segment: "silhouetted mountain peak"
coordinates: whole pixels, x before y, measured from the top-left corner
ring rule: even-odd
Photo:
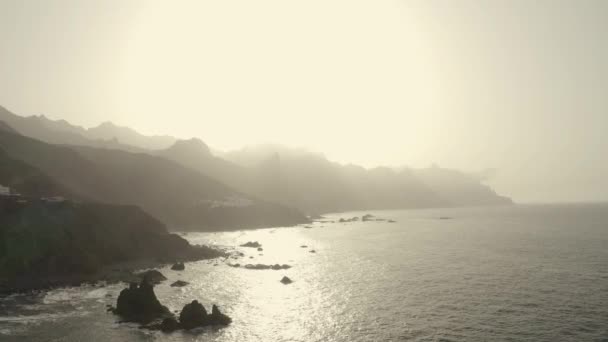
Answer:
[[[210,148],[201,139],[195,138],[177,141],[167,150],[171,153],[178,153],[182,155],[199,156],[207,155],[211,155]]]
[[[87,132],[87,137],[95,139],[110,140],[116,139],[122,143],[140,148],[156,150],[166,148],[175,142],[175,138],[168,136],[150,136],[144,135],[129,127],[124,126],[120,126],[109,121],[105,121],[99,125],[88,129]]]
[[[136,131],[128,127],[119,126],[109,121],[106,121],[96,126],[88,129],[89,133],[103,135],[105,136],[109,134],[115,134],[113,135],[124,134],[137,134]]]

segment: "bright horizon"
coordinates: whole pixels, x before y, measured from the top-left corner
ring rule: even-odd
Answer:
[[[88,127],[107,121],[148,134],[165,134],[183,138],[198,137],[214,148],[227,151],[261,143],[277,143],[322,153],[331,160],[371,167],[380,165],[426,167],[433,163],[470,172],[494,167],[498,174],[488,182],[497,192],[521,201],[579,201],[608,200],[608,146],[604,137],[608,122],[608,103],[604,94],[608,86],[608,4],[602,1],[478,2],[398,1],[311,1],[296,4],[277,1],[204,3],[196,1],[173,3],[158,1],[55,1],[4,2],[0,7],[0,104],[18,115],[41,115]]]

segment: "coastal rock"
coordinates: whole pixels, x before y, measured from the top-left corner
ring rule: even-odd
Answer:
[[[179,280],[176,281],[169,286],[174,287],[182,287],[188,285],[189,285],[189,283],[185,281]]]
[[[258,249],[257,247],[257,251],[263,251],[263,248],[259,247]]]
[[[170,316],[170,311],[158,301],[153,289],[154,285],[143,279],[140,284],[135,283],[131,283],[129,288],[123,289],[120,293],[114,313],[121,316],[124,320],[130,322],[147,323],[155,319]]]
[[[179,262],[172,265],[171,270],[175,270],[180,271],[185,270],[185,266],[184,263],[180,262]]]
[[[308,246],[306,245],[301,245],[300,248],[308,248]]]
[[[168,317],[170,318],[165,318],[162,322],[160,326],[160,330],[164,332],[172,332],[179,329],[180,325],[178,321],[173,317]]]
[[[190,303],[185,305],[180,313],[179,317],[179,321],[182,328],[187,330],[202,326],[206,324],[207,313],[203,305],[196,300],[195,300]]]
[[[179,326],[184,329],[188,330],[203,326],[216,325],[227,325],[231,323],[231,318],[220,312],[219,308],[215,305],[212,305],[212,309],[209,315],[203,305],[196,300],[195,300],[190,303],[185,305],[179,316]]]
[[[315,253],[317,252],[313,249],[314,250],[310,250],[309,253]]]
[[[286,276],[285,276],[279,281],[284,284],[286,284],[284,285],[291,284],[293,281],[291,279]]]
[[[213,306],[212,304],[212,310],[211,315],[207,315],[208,321],[206,322],[210,325],[227,325],[231,323],[232,319],[228,316],[220,312],[219,308],[214,304]]]
[[[150,270],[138,274],[142,280],[142,282],[146,282],[153,285],[156,285],[167,279],[162,273],[157,270]]]
[[[370,214],[367,214],[361,217],[363,218],[361,220],[365,222],[365,221],[369,221],[373,219],[374,217],[374,216]]]
[[[259,243],[260,242],[255,241],[250,241],[246,243],[240,245],[240,247],[244,247],[259,248],[263,246]]]
[[[353,217],[348,219],[340,218],[338,222],[341,223],[355,222],[359,221],[359,217]]]

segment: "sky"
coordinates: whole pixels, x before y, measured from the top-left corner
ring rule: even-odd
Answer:
[[[377,165],[423,167],[432,164],[469,171],[496,169],[494,177],[486,181],[498,192],[521,202],[565,202],[608,200],[608,39],[608,1],[519,0],[503,1],[393,1],[327,0],[288,1],[280,0],[199,1],[123,0],[0,0],[0,105],[20,115],[40,114],[88,127],[107,121],[129,126],[147,134],[167,134],[183,138],[199,137],[215,149],[230,150],[253,144],[272,142],[324,153],[330,160],[372,167]]]

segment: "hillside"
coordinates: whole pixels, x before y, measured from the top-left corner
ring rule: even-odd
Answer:
[[[168,233],[164,225],[135,206],[120,206],[90,203],[78,203],[67,201],[57,203],[47,202],[31,197],[22,197],[18,200],[0,195],[0,292],[32,289],[71,284],[99,279],[108,279],[109,274],[103,273],[105,267],[120,263],[141,261],[153,263],[203,259],[221,256],[221,252],[205,247],[191,245],[185,240],[177,235]]]
[[[368,169],[354,165],[343,165],[329,161],[322,155],[299,150],[270,145],[247,148],[226,154],[226,158],[236,164],[251,170],[247,185],[235,180],[235,187],[269,200],[296,207],[304,211],[313,213],[365,209],[387,209],[505,204],[512,203],[509,199],[496,195],[492,190],[477,179],[461,172],[445,169],[427,170],[405,169],[399,170],[383,167]],[[234,184],[229,179],[222,179],[227,184]]]
[[[71,192],[101,203],[136,205],[176,229],[214,230],[291,225],[306,222],[305,218],[295,210],[258,200],[238,192],[198,172],[162,158],[141,153],[133,153],[116,150],[85,147],[72,147],[53,145],[15,134],[0,131],[0,146],[6,153],[9,158],[22,161],[40,170]]]

